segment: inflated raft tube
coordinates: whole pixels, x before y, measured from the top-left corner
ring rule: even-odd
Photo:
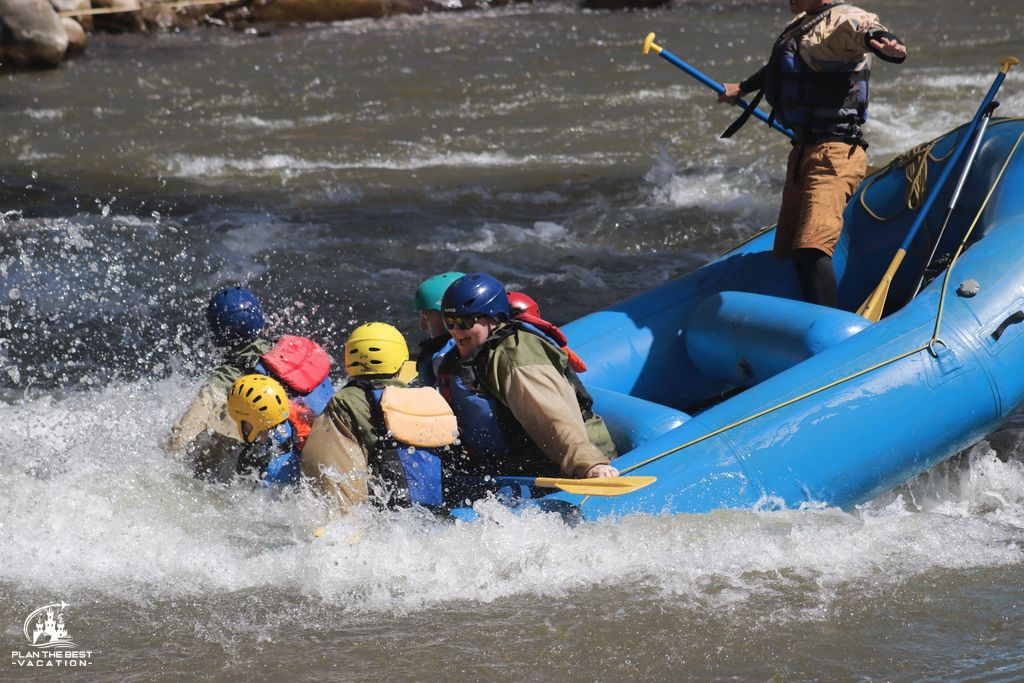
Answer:
[[[794,300],[745,292],[723,291],[710,296],[697,306],[685,332],[686,348],[694,365],[706,376],[740,386],[751,386],[780,373],[848,339],[869,326],[870,322],[855,313]]]
[[[617,392],[591,386],[588,390],[594,400],[593,411],[604,419],[618,451],[622,453],[637,447],[676,428],[690,419],[688,414],[660,404]]]

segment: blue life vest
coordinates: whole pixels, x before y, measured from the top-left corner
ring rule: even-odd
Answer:
[[[305,404],[317,416],[323,413],[335,392],[333,385],[329,377],[325,377],[313,390],[306,394],[296,397],[294,400]]]
[[[459,363],[459,357],[453,353],[451,367],[442,364],[439,387],[458,418],[460,441],[466,452],[465,460],[454,465],[461,474],[482,475],[512,475],[557,476],[558,472],[533,442],[508,408],[494,396],[480,389],[475,380],[476,375],[471,365]]]
[[[481,388],[477,380],[477,375],[485,372],[491,351],[509,336],[519,333],[533,334],[558,349],[556,342],[534,326],[518,321],[514,321],[493,335],[469,357],[461,359],[454,348],[443,357],[439,373],[439,389],[451,406],[458,419],[461,444],[466,450],[466,461],[453,463],[454,468],[461,474],[478,476],[488,475],[560,476],[560,469],[535,444],[509,408],[496,397]],[[566,378],[575,388],[584,420],[589,420],[592,401],[573,371],[569,368]]]
[[[286,421],[269,430],[270,439],[264,444],[248,444],[241,453],[237,466],[237,471],[258,470],[261,483],[264,487],[297,485],[301,479],[301,471],[300,467],[301,457],[296,440],[296,431],[290,420]]]
[[[370,471],[385,481],[394,492],[393,504],[399,506],[417,504],[432,508],[444,507],[445,501],[443,493],[441,449],[421,447],[399,442],[389,435],[381,403],[381,399],[385,387],[372,381],[356,380],[349,383],[364,389],[371,412],[371,419],[378,442],[368,457]]]
[[[416,367],[418,375],[416,383],[422,386],[436,386],[440,364],[445,354],[454,347],[455,343],[453,338],[448,334],[433,338],[420,344],[420,352],[417,358]]]
[[[276,444],[282,452],[267,464],[265,475],[262,480],[265,486],[286,485],[297,485],[301,479],[301,455],[294,443],[294,429],[290,421],[286,421],[271,431],[271,441]]]

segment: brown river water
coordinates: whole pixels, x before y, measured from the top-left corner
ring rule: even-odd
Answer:
[[[211,359],[201,309],[213,288],[244,280],[261,293],[275,329],[310,334],[336,347],[359,322],[385,319],[417,339],[411,294],[419,279],[449,269],[488,271],[539,300],[547,317],[561,323],[695,268],[774,218],[787,145],[779,134],[754,123],[728,143],[716,137],[737,112],[715,105],[711,92],[639,47],[645,34],[721,81],[752,74],[788,15],[785,3],[691,2],[652,12],[595,13],[552,2],[478,12],[274,28],[268,37],[212,27],[174,35],[94,35],[84,56],[57,70],[0,74],[0,389],[6,439],[0,458],[0,680],[782,680],[1024,680],[1024,419],[1019,416],[969,452],[854,510],[722,511],[700,516],[639,516],[572,527],[549,515],[518,515],[484,504],[479,523],[444,524],[414,512],[358,512],[312,539],[324,512],[307,492],[255,493],[243,482],[220,486],[194,480],[156,445],[194,393]],[[877,164],[970,118],[1006,54],[1024,55],[1024,4],[1007,0],[894,0],[865,4],[911,47],[907,64],[875,66],[868,153]],[[27,657],[35,610],[55,603],[80,654],[44,670]],[[1014,70],[1002,88],[1000,114],[1024,116],[1024,75]]]

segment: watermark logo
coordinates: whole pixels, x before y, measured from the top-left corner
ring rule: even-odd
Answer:
[[[58,604],[46,605],[31,612],[24,622],[23,631],[32,647],[49,649],[54,648],[70,649],[77,647],[68,633],[65,618],[64,611],[69,605],[63,601]]]
[[[62,601],[40,607],[30,612],[23,624],[23,632],[30,648],[28,651],[12,650],[12,664],[22,667],[87,667],[93,663],[93,650],[75,650],[78,646],[72,639],[68,629],[68,619],[66,613],[69,604]]]

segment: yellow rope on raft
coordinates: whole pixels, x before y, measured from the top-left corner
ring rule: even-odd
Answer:
[[[60,11],[58,15],[62,17],[91,16],[110,14],[132,13],[148,9],[176,9],[193,6],[208,5],[226,5],[237,4],[237,0],[179,0],[172,2],[155,3],[144,5],[136,4],[129,6]]]
[[[859,196],[859,203],[866,213],[874,219],[881,222],[892,221],[906,210],[917,210],[922,205],[927,189],[927,161],[938,163],[948,159],[956,148],[952,144],[947,154],[942,157],[937,157],[932,154],[933,147],[947,135],[944,135],[914,147],[895,158],[869,178]],[[892,170],[902,166],[906,168],[905,172],[907,185],[905,191],[905,202],[895,214],[888,216],[880,216],[868,206],[866,197],[869,190],[875,182]],[[1020,120],[1019,116],[1001,120],[1006,121]]]
[[[861,205],[867,214],[877,221],[884,222],[893,220],[908,209],[916,210],[922,205],[927,189],[927,175],[928,161],[940,162],[949,157],[954,148],[950,149],[946,156],[939,158],[932,155],[932,150],[940,138],[921,144],[896,157],[867,181],[859,199]],[[871,209],[866,202],[867,192],[874,183],[893,169],[905,166],[906,184],[904,204],[895,214],[883,217]]]

